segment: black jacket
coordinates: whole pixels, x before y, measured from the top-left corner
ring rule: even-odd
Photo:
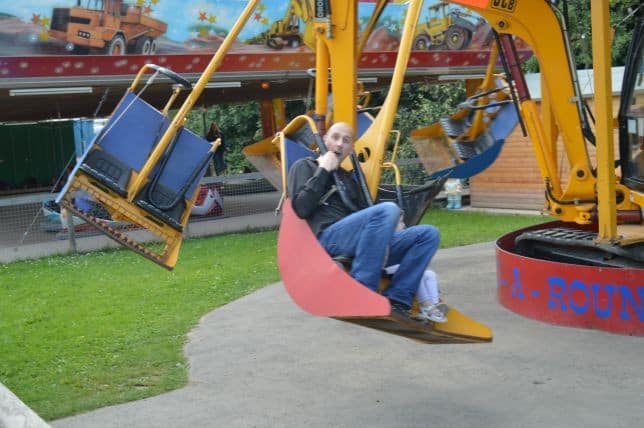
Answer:
[[[288,192],[292,201],[293,208],[298,217],[305,219],[316,236],[328,226],[354,212],[342,200],[338,192],[335,188],[334,182],[330,173],[319,166],[313,158],[303,158],[294,163],[289,172],[288,179]],[[351,202],[359,209],[367,207],[358,184],[351,173],[339,167],[335,174],[344,184],[347,195]]]

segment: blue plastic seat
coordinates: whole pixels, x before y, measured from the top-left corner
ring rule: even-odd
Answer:
[[[431,174],[431,178],[437,178],[447,175],[451,178],[467,179],[481,172],[486,169],[496,160],[499,155],[507,137],[518,123],[518,116],[515,108],[513,104],[506,104],[500,108],[486,132],[480,134],[474,142],[465,142],[456,146],[456,150],[466,161],[457,165],[436,171]]]
[[[117,193],[123,196],[127,193],[127,186],[133,172],[139,172],[152,151],[169,125],[169,119],[160,112],[132,92],[128,92],[121,101],[105,126],[95,139],[79,166],[80,169]]]

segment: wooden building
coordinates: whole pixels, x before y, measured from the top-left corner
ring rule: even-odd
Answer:
[[[529,138],[522,135],[521,127],[517,126],[506,140],[500,155],[493,165],[480,174],[470,179],[470,203],[471,207],[539,210],[543,209],[545,200],[544,194],[545,189],[538,166],[533,146]],[[591,110],[593,110],[593,74],[592,70],[581,70],[579,75],[582,94],[587,101]],[[617,116],[619,97],[623,74],[623,67],[615,67],[612,74],[613,108],[613,115]],[[569,170],[568,164],[560,138],[558,144],[558,168],[561,179],[562,185],[566,186]],[[541,97],[539,73],[525,76],[533,99],[539,103]],[[614,134],[615,158],[619,157],[617,134],[616,129]],[[595,163],[595,152],[594,147],[588,144],[591,162]]]

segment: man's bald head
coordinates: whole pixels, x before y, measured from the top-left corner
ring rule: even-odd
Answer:
[[[347,122],[337,122],[330,127],[324,137],[324,142],[327,150],[336,154],[340,162],[353,152],[354,140],[354,133],[352,128]]]

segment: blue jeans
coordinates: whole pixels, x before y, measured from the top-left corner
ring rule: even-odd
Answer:
[[[395,232],[400,216],[400,208],[392,202],[383,202],[354,213],[334,223],[319,234],[318,239],[327,252],[333,257],[343,255],[353,258],[351,276],[372,290],[378,291],[382,268],[386,265],[401,264],[383,295],[390,299],[411,306],[413,298],[416,293],[425,270],[439,246],[440,234],[433,225],[417,225]],[[386,252],[390,252],[386,260]]]

